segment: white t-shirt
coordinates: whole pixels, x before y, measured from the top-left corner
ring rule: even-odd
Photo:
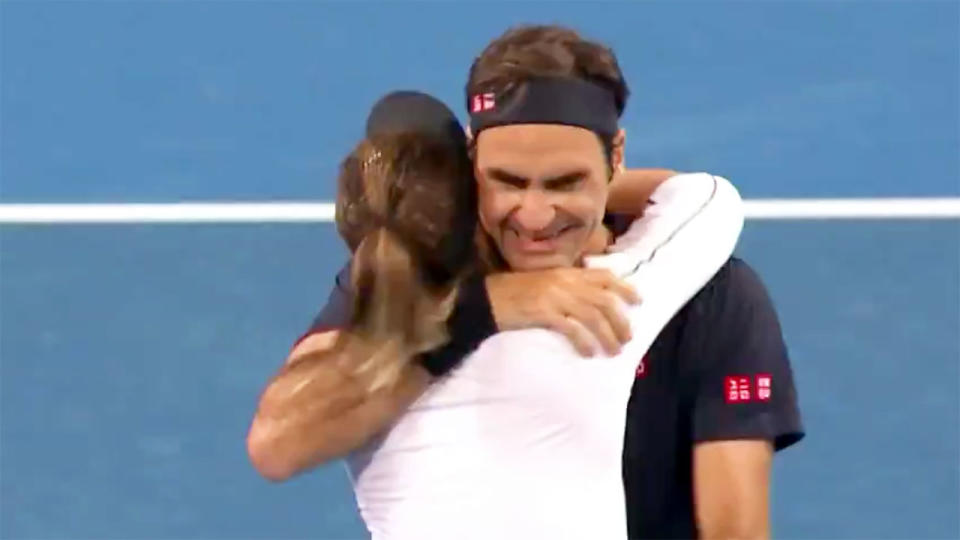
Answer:
[[[675,176],[658,187],[646,212],[602,256],[588,257],[587,266],[607,268],[637,288],[643,303],[626,308],[633,336],[619,355],[582,358],[560,334],[538,329],[503,332],[489,338],[452,373],[433,384],[388,431],[349,456],[347,460],[361,516],[375,539],[592,539],[627,538],[626,515],[621,463],[627,404],[639,362],[664,326],[731,256],[743,225],[742,202],[735,188],[723,178],[698,173]]]

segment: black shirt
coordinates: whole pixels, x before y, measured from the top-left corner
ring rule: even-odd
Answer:
[[[697,533],[693,501],[692,460],[694,444],[713,440],[768,439],[778,451],[798,441],[804,436],[792,373],[778,318],[765,288],[756,273],[743,261],[733,257],[664,328],[639,364],[628,407],[622,463],[630,538],[696,538]],[[337,285],[323,310],[314,321],[310,333],[341,327],[348,321],[350,308],[349,273],[346,268],[337,277]]]
[[[754,271],[744,262],[735,258],[728,261],[705,287],[670,321],[653,344],[638,370],[629,402],[623,459],[623,472],[628,510],[628,528],[631,538],[695,538],[697,534],[693,504],[692,459],[693,445],[699,442],[740,439],[767,439],[778,451],[802,439],[803,433],[792,372],[777,315],[766,290]]]

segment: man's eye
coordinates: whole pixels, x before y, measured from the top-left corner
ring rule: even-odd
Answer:
[[[552,184],[550,188],[555,191],[572,191],[576,189],[580,186],[582,182],[582,178],[573,178],[569,179],[565,179]]]
[[[526,184],[524,180],[509,178],[501,178],[496,181],[500,184],[511,189],[524,189]]]

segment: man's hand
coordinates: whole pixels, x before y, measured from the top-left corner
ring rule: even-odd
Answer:
[[[561,268],[552,270],[495,274],[487,277],[486,282],[494,317],[500,331],[535,327],[548,328],[565,335],[582,355],[590,356],[596,353],[595,344],[597,340],[608,353],[616,354],[631,337],[629,322],[621,311],[620,300],[634,305],[640,301],[636,291],[607,270],[599,269]]]

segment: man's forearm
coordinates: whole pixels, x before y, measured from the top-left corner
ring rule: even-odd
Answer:
[[[283,368],[264,391],[248,437],[248,450],[253,464],[262,475],[272,480],[281,481],[325,462],[339,457],[359,447],[400,415],[414,402],[429,384],[429,374],[415,362],[407,366],[396,386],[371,393],[366,392],[363,381],[345,371],[334,354],[325,350],[302,357]]]
[[[630,215],[640,215],[645,207],[652,194],[659,185],[678,173],[669,169],[628,169],[622,172],[617,173],[611,183],[607,206],[608,212]]]

